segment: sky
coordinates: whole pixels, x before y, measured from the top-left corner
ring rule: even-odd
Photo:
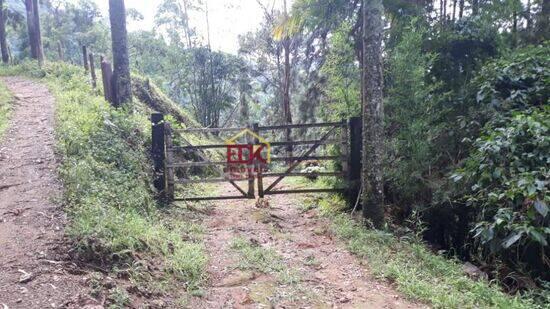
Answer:
[[[256,0],[202,0],[203,5],[208,4],[210,27],[210,34],[212,49],[226,52],[236,54],[238,49],[238,35],[253,31],[259,27],[263,17],[263,11]],[[154,19],[157,7],[161,0],[125,0],[126,8],[133,8],[137,10],[144,16],[144,20],[138,22],[128,20],[128,31],[143,30],[150,30],[154,28]],[[203,37],[206,37],[206,25],[204,12],[196,12],[191,14],[191,23]],[[108,16],[108,0],[95,0],[102,11],[104,16]],[[273,5],[282,7],[283,0],[258,0],[267,5]],[[293,0],[288,0],[287,2],[289,9]]]

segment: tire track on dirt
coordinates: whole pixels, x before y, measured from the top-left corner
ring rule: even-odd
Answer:
[[[401,296],[386,283],[377,280],[368,274],[367,266],[343,248],[330,234],[328,221],[317,216],[316,210],[305,210],[298,208],[303,199],[295,196],[275,195],[269,198],[269,208],[256,209],[254,200],[238,200],[217,202],[205,223],[207,230],[205,241],[210,256],[209,271],[209,284],[204,297],[192,299],[192,308],[389,308],[422,308],[426,305],[412,303]],[[230,247],[234,237],[242,237],[261,247],[274,249],[284,260],[284,265],[298,275],[298,283],[294,285],[281,283],[271,274],[243,271],[236,268],[239,260]],[[227,185],[220,191],[224,193],[232,192],[233,188]]]

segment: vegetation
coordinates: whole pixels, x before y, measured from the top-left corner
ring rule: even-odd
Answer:
[[[184,213],[175,209],[168,213],[160,209],[154,199],[150,183],[151,168],[146,150],[150,147],[150,127],[147,113],[137,113],[127,109],[115,109],[94,93],[82,70],[73,66],[57,63],[46,64],[42,70],[30,62],[3,70],[2,75],[26,74],[32,77],[42,77],[46,81],[57,100],[57,124],[56,133],[58,150],[62,158],[60,174],[65,189],[63,199],[71,221],[66,231],[74,242],[76,253],[81,259],[109,266],[113,263],[123,265],[127,262],[141,258],[161,263],[163,269],[167,275],[183,282],[189,290],[195,289],[203,282],[206,259],[204,248],[199,238],[193,235],[197,230],[183,221]],[[189,235],[186,241],[181,235]]]
[[[482,278],[471,278],[467,276],[459,262],[434,253],[421,241],[421,234],[407,233],[397,236],[386,231],[365,229],[362,224],[341,211],[347,207],[345,201],[335,195],[319,198],[310,198],[303,201],[304,205],[315,208],[319,208],[322,216],[331,219],[331,232],[344,242],[346,246],[351,252],[368,261],[369,270],[377,277],[384,278],[395,284],[397,290],[412,299],[428,303],[437,308],[505,308],[544,308],[544,301],[537,305],[528,297],[510,296],[504,293],[497,284],[488,281]],[[326,185],[318,181],[316,185],[321,187]]]
[[[64,1],[4,0],[5,12],[0,20],[0,40],[3,58],[17,64],[30,57],[42,64],[42,57],[80,64],[82,45],[115,61],[115,90],[124,102],[134,95],[135,103],[118,109],[109,106],[90,88],[82,71],[72,66],[46,62],[42,70],[28,63],[1,67],[4,74],[25,74],[45,79],[58,99],[58,148],[64,159],[61,175],[66,185],[65,199],[72,221],[68,230],[83,257],[109,263],[131,260],[138,251],[163,260],[164,269],[194,287],[201,283],[205,258],[200,242],[182,240],[179,234],[190,232],[164,215],[174,209],[159,208],[149,185],[151,176],[146,154],[149,127],[145,113],[152,109],[166,113],[175,127],[245,125],[252,121],[270,124],[297,122],[333,121],[363,115],[362,199],[359,206],[378,231],[364,229],[343,215],[335,215],[335,232],[348,242],[350,250],[369,259],[377,273],[395,281],[403,293],[441,307],[529,307],[532,298],[548,297],[550,257],[549,173],[550,143],[548,139],[550,78],[550,1],[442,0],[418,1],[386,0],[297,0],[287,7],[287,2],[257,1],[264,17],[258,29],[241,35],[237,54],[213,50],[209,30],[201,36],[191,16],[204,16],[208,28],[208,2],[195,0],[161,0],[157,8],[154,30],[127,32],[125,21],[143,18],[138,12],[125,9],[123,0],[110,0],[111,30],[94,0]],[[493,284],[472,281],[463,276],[457,261],[474,263],[515,297],[507,297]],[[419,240],[405,241],[387,233],[395,227],[405,228]],[[270,257],[241,242],[234,247],[261,259]],[[203,141],[217,136],[179,136],[174,143]],[[297,130],[293,137],[286,130],[284,139],[308,139],[308,130]],[[444,255],[432,255],[420,239]],[[290,154],[296,149],[279,150]]]
[[[525,3],[489,1],[475,2],[465,1],[452,11],[449,2],[439,1],[418,2],[384,1],[388,30],[384,42],[384,75],[385,145],[384,192],[389,224],[407,225],[409,219],[419,215],[425,229],[419,231],[434,247],[445,251],[448,256],[472,261],[513,292],[538,285],[543,288],[547,285],[549,221],[546,211],[548,202],[547,155],[550,150],[545,135],[548,129],[548,42],[534,34],[535,29],[546,27],[544,23],[535,24],[532,16],[545,16],[543,1],[526,8]],[[361,38],[362,20],[358,13],[360,4],[351,1],[305,0],[296,2],[293,13],[301,18],[303,28],[300,35],[326,41],[326,51],[318,54],[327,88],[320,100],[318,118],[332,121],[358,115],[365,103],[361,104],[361,67]]]
[[[13,97],[12,95],[3,83],[0,83],[0,139],[1,139],[5,130],[7,129],[9,122],[9,117],[12,109]]]

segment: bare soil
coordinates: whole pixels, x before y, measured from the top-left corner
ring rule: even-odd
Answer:
[[[57,161],[54,152],[54,137],[53,133],[54,115],[54,99],[44,85],[14,76],[1,79],[15,96],[15,104],[9,128],[0,142],[0,308],[27,308],[92,307],[95,302],[86,296],[86,277],[80,269],[66,259],[65,244],[63,228],[66,220],[63,212],[55,202],[61,191],[60,185],[56,178]]]
[[[330,233],[328,220],[317,215],[317,210],[300,208],[303,199],[293,196],[275,195],[268,198],[268,208],[257,208],[254,200],[238,200],[217,202],[211,215],[207,217],[205,224],[207,228],[206,245],[209,252],[209,285],[203,297],[193,299],[191,307],[196,308],[421,308],[426,306],[408,301],[393,289],[389,284],[373,278],[368,271],[368,266],[345,250]],[[289,284],[277,279],[276,275],[238,269],[239,257],[230,247],[235,237],[243,237],[260,246],[273,249],[282,257],[289,271],[297,275],[298,282]],[[234,192],[232,186],[228,185],[223,188],[224,193]]]

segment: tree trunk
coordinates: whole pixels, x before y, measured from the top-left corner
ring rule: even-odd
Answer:
[[[4,7],[4,0],[0,0],[0,45],[2,60],[4,64],[8,64],[9,62],[9,55],[7,45],[6,31],[5,27],[6,23],[5,16],[6,18],[6,11]]]
[[[129,59],[127,41],[126,16],[124,0],[109,0],[109,10],[111,29],[113,60],[114,67],[112,84],[115,106],[119,106],[132,100],[130,71],[129,64]]]
[[[443,23],[445,23],[447,19],[447,0],[443,0]]]
[[[536,41],[542,42],[550,38],[550,0],[542,0],[541,9],[537,17],[536,32]]]
[[[33,13],[35,32],[35,38],[36,58],[41,66],[42,65],[44,61],[44,55],[42,42],[41,31],[39,12],[39,7],[38,0],[33,0],[33,8],[34,12]]]
[[[462,19],[463,16],[465,0],[460,0],[459,5],[459,19]]]
[[[452,19],[451,17],[452,22],[454,22],[456,17],[456,10],[457,4],[457,0],[455,0],[453,1],[452,14]]]
[[[57,44],[58,53],[58,57],[60,61],[63,61],[64,58],[62,45],[60,41],[58,41]]]
[[[284,69],[283,92],[283,108],[284,120],[286,124],[292,124],[292,119],[290,97],[290,80],[291,76],[290,53],[291,41],[289,37],[285,37],[282,44],[283,48],[284,56]],[[286,155],[291,158],[293,154],[293,149],[292,145],[286,145]],[[291,129],[286,129],[285,134],[285,141],[291,141]],[[284,0],[284,13],[286,18],[288,18],[286,0]],[[289,160],[289,165],[293,161]]]
[[[240,117],[240,124],[246,126],[250,124],[249,107],[246,98],[247,91],[249,87],[248,82],[247,74],[245,69],[241,69],[240,81],[239,81],[240,103],[240,109],[239,113]]]
[[[472,0],[472,15],[474,16],[478,15],[479,11],[479,0]]]
[[[526,21],[526,27],[528,35],[531,35],[532,22],[531,13],[531,0],[528,0],[527,3],[525,15]]]
[[[37,59],[36,44],[36,29],[34,25],[35,20],[34,17],[33,0],[25,0],[26,16],[28,35],[29,43],[31,58],[36,59]]]
[[[363,68],[362,66],[364,97],[363,104],[363,138],[362,171],[363,193],[362,197],[363,205],[363,215],[373,223],[374,227],[381,228],[384,223],[383,159],[384,149],[383,75],[382,54],[383,24],[382,16],[384,11],[382,0],[363,0]]]
[[[517,32],[518,17],[516,8],[514,7],[513,13],[513,17],[512,34],[512,43],[513,47],[517,47],[518,39],[518,30]]]

